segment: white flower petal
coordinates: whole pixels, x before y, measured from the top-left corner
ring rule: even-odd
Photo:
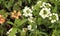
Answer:
[[[30,25],[28,25],[28,30],[31,30],[32,28],[32,26]]]
[[[26,6],[23,10],[23,15],[26,17],[30,16],[28,17],[32,16],[32,10],[28,7]],[[27,12],[28,9],[29,12]]]
[[[52,24],[53,23],[59,20],[58,15],[59,14],[53,13],[51,15],[50,13],[49,21],[50,19]],[[53,19],[52,17],[55,16],[54,18],[56,19]]]
[[[50,13],[51,13],[49,9],[47,8],[42,8],[39,14],[44,20],[47,16],[48,18]],[[44,11],[46,11],[46,14],[44,14]]]
[[[51,23],[54,23],[54,20],[51,20]]]

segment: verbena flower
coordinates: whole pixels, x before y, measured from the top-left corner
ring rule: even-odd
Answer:
[[[21,17],[21,14],[18,10],[18,13],[15,9],[11,14],[11,17],[14,18],[18,19],[19,17],[20,15]]]
[[[50,13],[51,13],[49,9],[47,8],[42,8],[39,14],[44,20],[47,16],[48,18]]]
[[[50,13],[49,21],[50,19],[52,24],[53,23],[59,20],[58,15],[59,14],[53,13],[51,15]]]
[[[3,24],[5,22],[5,18],[0,14],[0,24]]]
[[[26,6],[23,10],[23,14],[25,17],[29,17],[32,16],[32,10],[30,8]]]

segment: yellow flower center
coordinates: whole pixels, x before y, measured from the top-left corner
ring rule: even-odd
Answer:
[[[47,11],[46,10],[42,11],[45,13],[42,14],[46,15],[47,13]]]
[[[56,16],[54,15],[52,16],[51,16],[53,20],[56,20]]]
[[[29,13],[29,10],[25,11],[28,13]]]

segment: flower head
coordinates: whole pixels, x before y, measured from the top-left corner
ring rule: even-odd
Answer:
[[[37,4],[39,7],[42,7],[42,3],[44,3],[42,1],[38,1]]]
[[[49,8],[50,10],[51,4],[49,3],[43,2],[41,6],[40,7],[40,8],[44,7],[45,8]]]
[[[32,16],[32,10],[30,8],[26,6],[23,10],[23,14],[25,17],[29,17]]]
[[[28,30],[31,30],[32,28],[32,26],[30,25],[28,25]]]
[[[53,23],[59,20],[58,15],[59,14],[53,13],[51,15],[50,13],[49,21],[50,19],[52,24]]]
[[[44,20],[46,17],[49,17],[50,11],[48,8],[42,8],[39,14]]]
[[[1,15],[0,16],[0,24],[3,24],[5,22],[5,18]]]
[[[21,17],[21,13],[18,11],[17,13],[16,10],[15,10],[11,13],[11,17],[14,18],[18,19],[19,17],[20,15]]]
[[[51,4],[44,2],[43,2],[42,6],[44,7],[48,6],[51,7]]]

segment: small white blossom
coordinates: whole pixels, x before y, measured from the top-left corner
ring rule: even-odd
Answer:
[[[7,30],[7,34],[8,34],[12,31],[12,27],[8,32]]]
[[[38,7],[43,7],[42,4],[43,2],[42,1],[38,1],[36,5],[40,6]]]
[[[46,2],[44,2],[43,2],[41,7],[40,5],[40,8],[45,7],[47,6],[45,6]]]
[[[22,28],[23,33],[24,32],[27,32],[28,29],[26,28]]]
[[[51,4],[47,3],[46,5],[51,7]]]
[[[26,17],[30,16],[28,17],[32,16],[32,10],[28,7],[26,6],[23,10],[23,15]]]
[[[51,13],[49,9],[47,8],[42,8],[39,14],[44,20],[47,16],[48,18],[50,13]]]
[[[38,1],[37,4],[39,4],[43,1]]]
[[[47,6],[51,7],[51,4],[44,2],[42,4],[43,7],[47,7]]]
[[[53,13],[49,15],[49,17],[50,15],[49,20],[51,20],[51,23],[53,23],[59,20],[58,15],[59,14]]]
[[[48,8],[50,11],[51,9],[50,10],[51,4],[45,2],[44,1],[40,7],[41,8]]]
[[[28,25],[28,30],[32,30],[32,26],[30,25]]]
[[[27,21],[33,22],[34,24],[33,17],[31,17],[27,19],[29,20]]]
[[[34,6],[31,6],[31,9],[34,10]]]

